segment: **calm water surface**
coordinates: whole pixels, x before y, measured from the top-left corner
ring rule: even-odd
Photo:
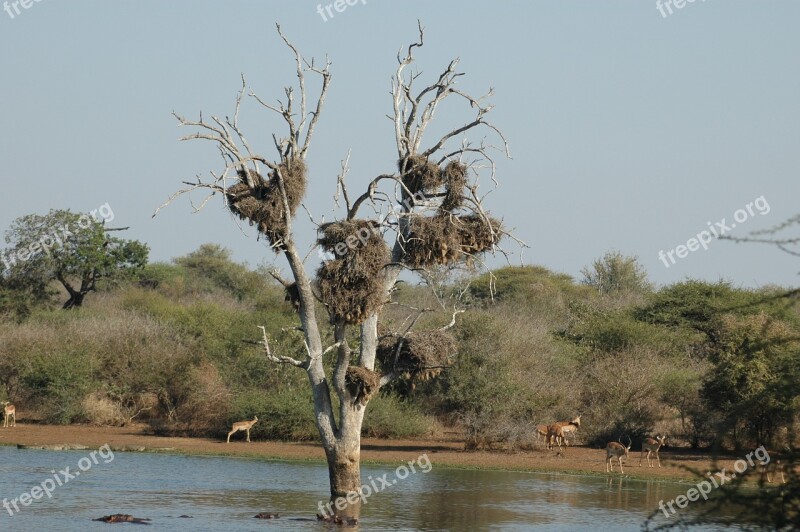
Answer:
[[[99,463],[53,491],[52,498],[42,497],[12,516],[0,506],[0,530],[39,531],[140,529],[138,525],[112,525],[94,522],[90,519],[113,513],[125,513],[152,519],[152,525],[142,530],[224,530],[228,531],[349,530],[301,518],[315,517],[318,501],[327,502],[327,468],[322,464],[211,457],[194,457],[117,452],[108,464],[98,455]],[[433,468],[427,473],[417,472],[369,498],[362,511],[360,531],[411,530],[640,530],[642,521],[663,501],[685,493],[689,486],[676,483],[519,472],[469,471],[439,468],[432,453]],[[12,500],[68,466],[73,474],[87,451],[53,452],[0,447],[0,497]],[[363,466],[362,480],[387,474],[393,479],[394,466]],[[281,513],[281,519],[270,521],[252,519],[260,511]]]

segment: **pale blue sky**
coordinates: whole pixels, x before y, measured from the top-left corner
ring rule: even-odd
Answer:
[[[426,25],[426,46],[416,55],[425,74],[433,77],[455,56],[461,57],[461,88],[477,93],[496,88],[494,121],[509,137],[513,159],[499,162],[500,189],[490,195],[486,204],[531,245],[523,261],[572,274],[611,248],[639,257],[653,280],[662,285],[690,277],[714,280],[723,277],[746,287],[774,283],[797,286],[800,261],[769,247],[716,241],[667,267],[657,257],[725,217],[729,225],[736,210],[764,195],[771,212],[741,222],[732,235],[773,226],[800,211],[800,31],[800,1],[698,0],[663,18],[651,0],[585,1],[408,1],[366,0],[325,22],[316,11],[317,1],[40,1],[13,18],[0,10],[0,172],[3,178],[0,225],[3,230],[19,215],[61,207],[86,212],[108,202],[116,215],[114,225],[131,225],[129,236],[150,243],[155,261],[191,252],[204,242],[218,242],[233,250],[236,259],[255,265],[275,258],[249,229],[243,236],[218,200],[200,214],[191,214],[188,201],[180,200],[152,220],[150,214],[184,180],[220,166],[212,144],[178,143],[179,131],[170,111],[186,114],[231,114],[242,71],[262,98],[275,99],[293,79],[293,60],[274,33],[275,20],[307,56],[332,57],[334,80],[309,159],[311,181],[306,204],[316,217],[333,218],[331,198],[340,161],[352,148],[351,188],[396,167],[388,90],[398,48],[415,38],[417,17]],[[272,156],[270,135],[279,123],[252,104],[242,111],[251,140]]]

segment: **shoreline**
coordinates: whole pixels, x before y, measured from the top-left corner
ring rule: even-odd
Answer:
[[[0,428],[0,446],[17,446],[24,449],[74,450],[95,449],[108,444],[114,452],[147,452],[203,456],[234,457],[325,464],[325,453],[318,442],[253,441],[249,444],[238,439],[226,445],[225,441],[207,438],[154,436],[146,433],[147,426],[105,427],[82,425],[53,426],[19,424],[15,427]],[[372,438],[362,438],[361,463],[371,465],[398,465],[427,454],[435,468],[498,471],[523,471],[542,473],[603,477],[621,477],[618,465],[611,474],[605,471],[605,450],[585,447],[569,447],[562,453],[541,450],[521,451],[463,451],[463,441],[456,438],[437,440],[383,440]],[[732,470],[737,457],[723,457],[713,463],[710,454],[666,447],[660,451],[662,467],[647,467],[646,459],[638,466],[640,452],[633,449],[624,465],[627,479],[690,483],[703,479],[703,474],[725,468]],[[686,467],[702,472],[694,475]]]

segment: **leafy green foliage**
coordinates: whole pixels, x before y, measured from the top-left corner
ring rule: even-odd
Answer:
[[[652,285],[648,282],[646,272],[635,257],[627,257],[616,251],[607,252],[602,258],[596,260],[589,266],[580,270],[583,276],[582,283],[595,288],[601,295],[620,295],[630,293],[646,293],[652,290]]]
[[[800,375],[797,354],[800,349],[800,336],[784,323],[772,320],[764,314],[743,317],[729,316],[722,317],[717,350],[713,351],[710,360],[715,366],[704,382],[702,394],[712,410],[725,419],[724,427],[729,429],[737,448],[743,444],[736,431],[743,428],[747,436],[758,445],[771,444],[777,428],[791,424],[794,404],[800,393],[800,388],[782,386],[781,382],[800,382]]]
[[[186,273],[186,277],[197,283],[197,288],[208,292],[215,288],[220,289],[241,301],[245,299],[256,299],[264,294],[265,290],[269,283],[265,282],[265,276],[250,270],[245,266],[232,261],[230,251],[216,244],[203,244],[197,250],[184,257],[176,258],[175,264],[183,268]]]
[[[49,284],[54,281],[61,283],[70,295],[69,300],[64,304],[64,308],[80,307],[87,292],[96,290],[98,281],[112,282],[122,279],[146,264],[149,251],[146,245],[134,240],[127,240],[110,236],[103,224],[90,216],[73,213],[68,210],[52,210],[46,215],[26,215],[15,220],[6,234],[6,241],[11,247],[5,254],[8,267],[8,284],[28,291],[39,300],[47,297]]]
[[[370,401],[369,408],[365,414],[362,432],[363,436],[378,438],[409,438],[429,436],[436,431],[436,424],[432,417],[423,411],[422,405],[414,402],[402,401],[396,396],[378,396]]]
[[[652,297],[649,303],[636,312],[637,318],[654,324],[695,330],[705,334],[711,342],[716,341],[718,324],[721,317],[726,314],[751,315],[765,312],[772,317],[786,320],[796,325],[800,324],[797,312],[791,307],[791,302],[782,297],[785,291],[777,288],[757,290],[736,289],[728,282],[722,281],[711,283],[695,280],[688,280],[664,288]]]

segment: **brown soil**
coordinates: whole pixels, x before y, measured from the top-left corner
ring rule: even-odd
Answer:
[[[145,426],[116,427],[27,425],[19,423],[16,427],[0,428],[0,445],[83,445],[94,449],[108,443],[115,450],[133,449],[222,456],[247,456],[278,459],[324,461],[324,452],[318,443],[262,441],[244,442],[242,433],[233,436],[230,445],[223,440],[203,438],[161,437],[147,434]],[[569,447],[560,454],[554,451],[537,450],[513,452],[503,451],[463,451],[464,443],[455,436],[442,440],[385,440],[366,438],[362,440],[362,461],[391,464],[412,460],[426,452],[434,466],[484,469],[519,470],[605,475],[604,450],[584,447]],[[723,466],[732,472],[736,457],[722,458],[714,465],[709,455],[682,449],[666,448],[660,452],[663,467],[648,468],[645,460],[639,468],[639,452],[632,452],[625,465],[625,475],[631,477],[689,481],[698,476],[685,469],[686,467],[704,472],[719,471]],[[615,476],[620,474],[615,462]]]

